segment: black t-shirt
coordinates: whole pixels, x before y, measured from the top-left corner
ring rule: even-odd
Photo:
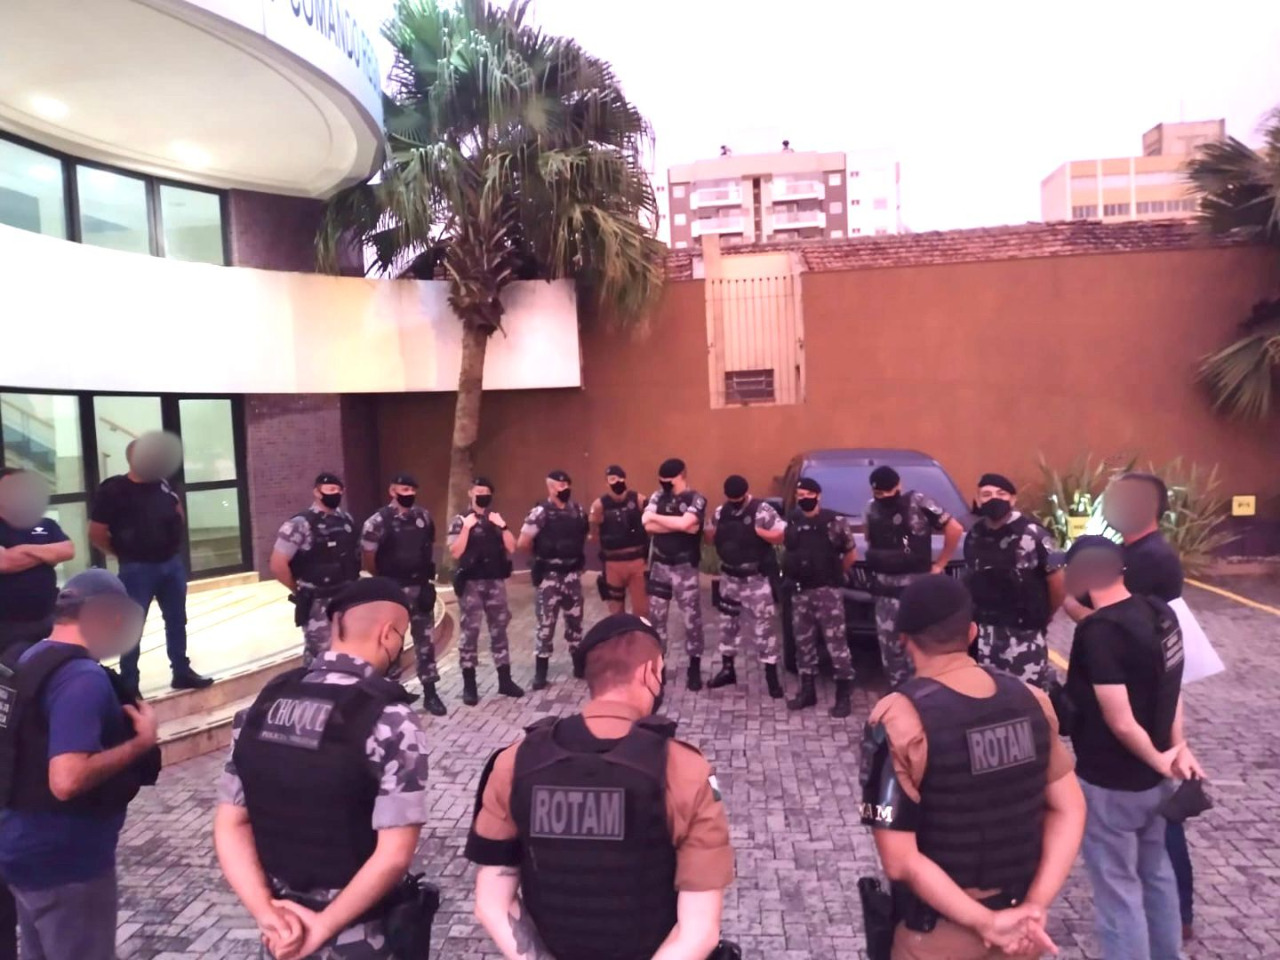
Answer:
[[[181,548],[184,524],[181,516],[178,496],[166,481],[146,483],[133,481],[126,474],[109,478],[101,484],[94,499],[90,520],[107,525],[113,548],[120,562],[163,562],[173,557]]]
[[[1176,551],[1158,531],[1124,545],[1125,581],[1126,588],[1135,596],[1153,596],[1168,602],[1181,597],[1183,591],[1184,577],[1180,559]]]
[[[1107,608],[1108,616],[1122,618],[1125,627],[1095,614],[1082,621],[1076,628],[1070,659],[1066,689],[1078,712],[1072,738],[1077,757],[1077,774],[1089,783],[1107,789],[1134,791],[1150,790],[1162,781],[1159,774],[1127,749],[1108,728],[1093,688],[1097,685],[1125,685],[1134,715],[1140,726],[1147,731],[1157,749],[1166,750],[1171,745],[1172,721],[1181,684],[1182,668],[1180,638],[1167,650],[1154,604],[1136,595]]]
[[[14,573],[0,573],[0,620],[26,622],[43,620],[53,613],[58,590],[54,566],[42,563],[29,569]],[[23,545],[42,545],[66,542],[68,538],[56,522],[44,517],[37,525],[28,530],[16,529],[0,518],[0,547],[8,548]]]

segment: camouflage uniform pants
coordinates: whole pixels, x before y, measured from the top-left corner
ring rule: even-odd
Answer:
[[[462,669],[474,669],[478,662],[478,643],[482,619],[488,623],[490,646],[495,666],[505,666],[510,664],[509,642],[507,630],[511,617],[504,580],[474,580],[466,583],[459,599],[461,614],[461,633],[459,641],[459,664]]]
[[[979,663],[1010,674],[1029,684],[1046,689],[1054,676],[1050,666],[1046,636],[1040,631],[992,625],[978,625],[977,650]]]
[[[900,604],[898,597],[876,596],[875,601],[875,616],[878,640],[883,668],[892,688],[896,688],[914,675],[914,664],[903,645],[896,629],[896,621]]]
[[[564,637],[570,653],[576,650],[583,637],[583,591],[580,571],[559,572],[548,572],[536,589],[535,599],[536,619],[536,656],[549,658],[553,651],[553,638],[560,611],[564,613]]]
[[[353,925],[340,932],[336,938],[309,956],[307,960],[389,960],[392,954],[386,943],[382,921],[371,921]],[[274,960],[264,945],[260,955],[263,960]]]
[[[325,611],[330,598],[317,598],[312,600],[308,620],[303,629],[304,646],[303,659],[303,667],[309,667],[313,660],[329,650],[331,643],[331,626]]]
[[[697,568],[690,564],[670,565],[656,562],[651,565],[650,577],[654,583],[671,585],[672,599],[650,595],[650,618],[661,638],[664,654],[668,646],[667,626],[670,605],[674,601],[680,612],[684,626],[686,650],[689,656],[702,657],[704,644],[699,573]]]
[[[834,678],[842,680],[853,680],[853,674],[846,630],[847,626],[842,596],[839,590],[833,587],[819,587],[794,593],[792,601],[792,613],[798,671],[803,675],[816,675],[818,668],[817,636],[821,630],[832,661]]]
[[[750,615],[757,651],[762,664],[777,664],[780,643],[773,622],[775,608],[772,592],[767,578],[761,575],[738,577],[721,575],[719,582],[721,599],[742,605],[737,613],[719,612],[721,635],[719,654],[729,657],[736,656],[739,645],[743,612]]]
[[[438,682],[439,674],[436,661],[433,636],[434,620],[434,609],[429,612],[419,612],[418,607],[418,599],[422,588],[417,585],[405,585],[404,590],[411,609],[410,631],[415,651],[418,678],[424,685]]]

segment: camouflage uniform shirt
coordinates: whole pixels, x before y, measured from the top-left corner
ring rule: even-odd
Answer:
[[[301,514],[290,518],[280,527],[273,549],[291,561],[297,553],[309,550],[312,544],[311,527],[305,515],[309,513],[323,515],[324,511],[313,503]],[[350,514],[340,508],[333,513],[349,522],[355,530],[356,525]],[[307,586],[311,584],[300,583],[299,586]]]
[[[776,509],[768,502],[760,501],[756,507],[754,525],[756,529],[770,531],[777,529],[785,529],[786,523]],[[719,525],[722,515],[727,505],[722,503],[714,512],[711,526],[712,530]],[[749,501],[747,506],[752,506]]]
[[[1033,520],[1027,524],[1023,534],[1014,548],[1016,553],[1015,569],[1024,574],[1039,571],[1042,575],[1047,576],[1063,568],[1065,564],[1065,556],[1058,546],[1056,539],[1040,524]],[[1024,515],[1020,511],[1013,511],[1002,528],[1006,528]],[[984,527],[989,526],[984,518],[976,522]],[[1001,548],[1008,548],[1007,538],[1000,542]]]
[[[910,491],[905,520],[911,527],[911,533],[921,533],[928,529],[934,531],[942,531],[952,519],[951,515],[931,498],[917,491]],[[905,587],[917,578],[919,574],[886,574],[877,572],[874,575],[879,582],[887,586]]]
[[[360,546],[363,551],[376,554],[388,532],[388,526],[385,510],[380,509],[367,519],[362,529]],[[392,525],[398,528],[414,526],[426,528],[432,525],[432,519],[427,508],[417,505],[402,511],[394,501],[390,506],[394,514]]]
[[[582,505],[573,499],[561,507],[554,506],[548,501],[543,501],[536,504],[525,518],[519,534],[523,537],[536,538],[542,531],[546,524],[548,514],[554,510],[562,510],[573,516],[582,518],[584,532],[587,528],[586,513]]]

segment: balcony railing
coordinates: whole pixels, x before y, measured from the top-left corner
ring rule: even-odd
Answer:
[[[729,215],[725,216],[693,220],[692,225],[692,235],[696,237],[709,234],[726,234],[743,233],[746,225],[746,217],[742,215]]]
[[[812,227],[826,227],[826,213],[817,209],[801,211],[777,211],[772,214],[772,226],[775,231],[780,230],[800,229]]]
[[[695,210],[703,207],[722,206],[741,206],[743,199],[742,189],[738,186],[709,187],[700,188],[693,191],[690,196],[690,207]]]
[[[787,180],[775,178],[772,184],[772,196],[774,200],[825,199],[825,185],[819,180],[806,179],[800,180]]]

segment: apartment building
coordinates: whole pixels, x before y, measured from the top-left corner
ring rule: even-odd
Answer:
[[[699,247],[703,236],[718,234],[723,245],[829,238],[837,239],[864,234],[897,233],[901,229],[898,164],[885,151],[851,155],[841,152],[794,151],[786,141],[777,153],[734,155],[725,147],[719,157],[669,168],[666,196],[670,242],[673,248]]]
[[[1201,144],[1225,138],[1225,120],[1215,120],[1158,124],[1142,136],[1142,156],[1071,161],[1062,165],[1043,180],[1041,188],[1042,218],[1046,222],[1066,220],[1097,219],[1112,222],[1193,217],[1197,208],[1197,200],[1190,194],[1183,169],[1186,161]]]

